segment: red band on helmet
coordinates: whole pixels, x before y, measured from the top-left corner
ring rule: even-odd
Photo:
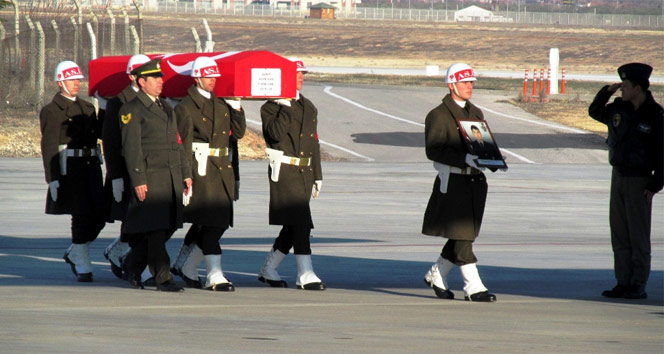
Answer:
[[[63,79],[68,79],[69,77],[76,76],[82,76],[82,73],[79,67],[73,67],[62,71]]]
[[[473,78],[475,77],[475,75],[472,69],[467,69],[460,71],[453,74],[456,81],[460,81],[464,79]]]
[[[201,77],[206,77],[212,75],[219,75],[219,71],[217,66],[210,66],[208,67],[200,68],[200,71]]]

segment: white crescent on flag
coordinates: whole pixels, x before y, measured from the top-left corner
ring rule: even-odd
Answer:
[[[168,54],[164,55],[162,59],[166,61],[172,70],[180,75],[184,75],[187,76],[191,75],[191,71],[193,66],[193,60],[183,65],[176,65],[165,59],[175,56],[183,54],[181,53],[177,53],[175,54]],[[215,62],[216,60],[231,56],[241,52],[238,51],[234,51],[230,52],[226,52],[211,57]]]

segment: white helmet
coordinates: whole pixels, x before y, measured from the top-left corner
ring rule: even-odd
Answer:
[[[454,83],[458,82],[477,81],[474,70],[467,64],[463,63],[454,63],[448,68],[446,76],[446,84]]]
[[[217,64],[213,59],[209,57],[202,56],[195,59],[193,63],[191,73],[191,77],[198,78],[205,78],[220,77],[219,69]]]
[[[131,75],[132,70],[133,70],[142,65],[150,61],[150,58],[143,54],[134,54],[129,60],[127,66],[126,73],[127,75]]]
[[[54,79],[57,82],[67,80],[79,79],[83,79],[84,77],[80,68],[75,62],[66,60],[59,63],[56,67]]]
[[[308,70],[304,64],[303,61],[298,58],[292,57],[289,58],[289,60],[295,63],[297,68],[296,71],[299,72],[308,72]]]

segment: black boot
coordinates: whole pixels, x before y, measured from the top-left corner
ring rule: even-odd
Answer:
[[[645,285],[634,285],[629,287],[628,287],[624,294],[624,298],[627,299],[647,299],[647,294],[645,290]]]
[[[601,295],[604,297],[611,298],[622,298],[624,297],[627,290],[628,290],[628,286],[618,284],[612,289],[603,291]]]
[[[465,300],[467,301],[482,302],[494,302],[497,300],[495,295],[488,292],[488,291],[485,291],[473,294],[469,296],[465,296]]]
[[[184,291],[184,288],[178,285],[172,280],[169,280],[165,282],[157,285],[157,289],[158,291],[169,292],[180,292]]]
[[[443,299],[454,299],[454,293],[447,289],[443,289],[424,279],[425,283],[429,286],[432,287],[437,297]]]

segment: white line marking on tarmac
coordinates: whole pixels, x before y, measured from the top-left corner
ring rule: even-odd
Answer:
[[[372,158],[358,153],[346,148],[321,140],[319,140],[320,143],[345,152],[352,155],[366,160],[369,162],[372,162],[376,160]],[[259,126],[262,126],[262,123],[254,120],[248,119],[246,119],[246,121]]]
[[[486,107],[474,104],[479,108],[485,111],[507,118],[521,121],[537,125],[542,125],[554,129],[573,132],[579,134],[589,134],[589,132],[582,130],[570,127],[558,125],[551,124],[549,123],[536,121],[529,119],[516,117],[499,112]]]
[[[388,118],[415,125],[420,127],[424,127],[424,124],[399,117],[383,112],[367,107],[361,104],[337,94],[331,92],[333,86],[325,86],[324,92],[331,96],[337,98],[350,104],[371,112],[384,116]],[[534,164],[537,162],[530,160],[525,157],[508,150],[500,148],[500,150],[524,162]],[[506,116],[506,115],[490,110],[488,110],[494,113],[501,115]],[[538,123],[537,121],[532,123]],[[486,108],[481,108],[487,110]]]

